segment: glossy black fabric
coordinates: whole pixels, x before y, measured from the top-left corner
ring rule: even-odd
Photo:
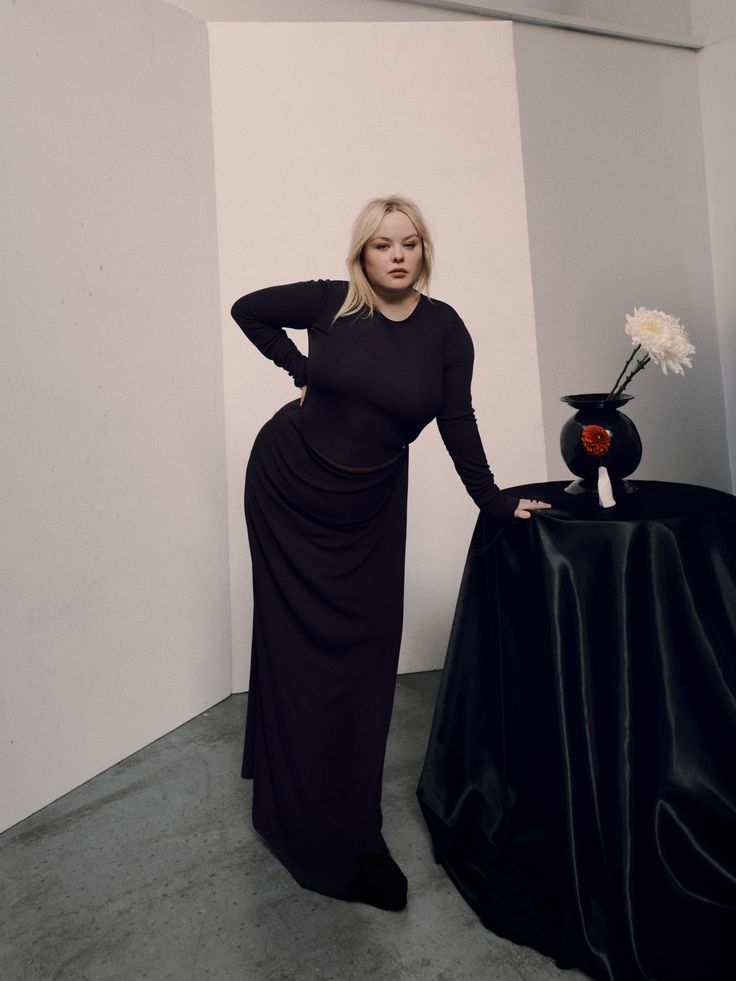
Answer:
[[[635,481],[640,491],[606,511],[591,500],[563,494],[564,482],[512,488],[508,494],[551,501],[553,509],[501,527],[481,517],[474,534],[462,584],[432,734],[418,793],[438,858],[481,919],[493,931],[603,979],[619,981],[730,981],[736,974],[736,498],[704,487]]]

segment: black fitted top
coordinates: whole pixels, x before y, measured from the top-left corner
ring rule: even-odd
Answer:
[[[309,385],[300,416],[303,434],[314,450],[336,464],[348,468],[376,467],[398,456],[434,417],[456,469],[468,492],[482,512],[504,519],[513,517],[519,499],[506,496],[497,487],[486,460],[471,401],[471,383],[474,354],[472,340],[461,318],[449,304],[421,295],[412,313],[402,321],[392,321],[376,310],[372,317],[356,314],[331,322],[346,297],[348,283],[341,281],[317,280],[263,289],[239,298],[232,307],[232,316],[255,346],[277,365],[286,369],[299,387]],[[283,328],[308,329],[309,357],[304,356],[285,332]]]

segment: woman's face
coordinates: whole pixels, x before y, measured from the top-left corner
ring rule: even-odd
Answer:
[[[366,243],[363,250],[363,265],[368,280],[375,292],[393,294],[404,292],[413,287],[421,272],[423,261],[423,254],[421,238],[411,220],[402,212],[394,210],[386,214],[373,235]]]

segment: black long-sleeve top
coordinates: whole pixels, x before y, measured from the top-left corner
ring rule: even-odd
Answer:
[[[286,369],[299,387],[309,385],[301,416],[303,435],[316,451],[340,466],[364,468],[378,466],[397,456],[434,417],[455,467],[468,492],[482,512],[501,519],[511,518],[519,502],[498,490],[486,459],[470,398],[474,351],[466,325],[449,304],[422,296],[407,319],[392,322],[377,310],[371,318],[359,313],[331,321],[346,297],[348,283],[341,281],[316,280],[258,290],[235,301],[231,315],[255,346],[277,365]],[[283,328],[308,329],[309,357],[304,356],[285,332]]]

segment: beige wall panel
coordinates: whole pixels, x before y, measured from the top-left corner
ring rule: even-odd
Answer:
[[[716,320],[696,52],[515,24],[517,70],[547,461],[551,480],[568,476],[558,450],[559,431],[570,410],[558,398],[574,392],[609,390],[632,348],[625,330],[625,315],[640,305],[680,316],[698,351],[684,377],[665,375],[652,364],[629,387],[635,398],[626,409],[640,430],[645,452],[635,476],[645,479],[671,480],[731,489],[719,344]]]
[[[225,364],[235,691],[246,687],[251,625],[250,571],[242,507],[243,471],[256,432],[278,407],[298,394],[288,375],[264,360],[229,318],[229,306],[238,295],[263,286],[311,278],[343,278],[350,223],[370,197],[398,191],[416,199],[426,213],[437,242],[437,271],[432,292],[458,309],[474,337],[476,349],[474,400],[485,447],[500,483],[505,485],[546,477],[542,434],[511,25],[486,22],[471,24],[211,24],[210,38]],[[405,625],[401,671],[433,669],[442,663],[468,542],[478,513],[458,478],[433,423],[412,446]]]
[[[0,4],[4,111],[2,224],[5,246],[2,268],[3,380],[0,738],[3,791],[0,797],[0,828],[12,824],[230,694],[230,659],[221,354],[206,27],[174,8],[149,0],[118,5],[79,0]]]

